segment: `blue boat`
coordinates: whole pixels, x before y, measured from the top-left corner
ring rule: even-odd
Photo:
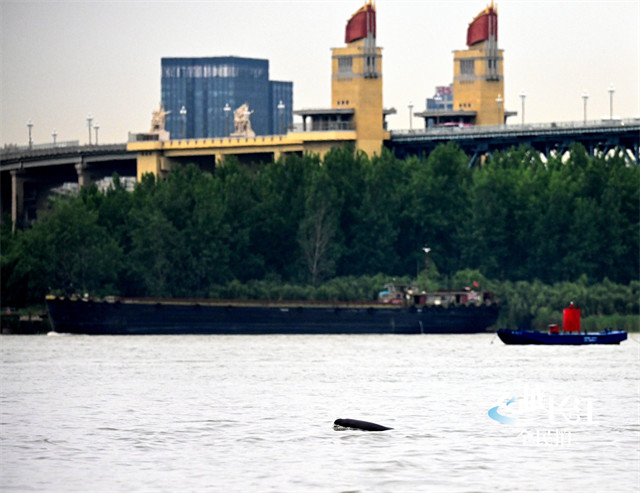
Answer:
[[[548,333],[540,331],[528,330],[519,330],[499,329],[497,333],[500,339],[506,344],[551,344],[572,345],[595,344],[618,344],[627,339],[627,333],[622,330],[617,330],[600,332],[578,333]]]
[[[603,332],[581,332],[580,323],[580,309],[575,307],[572,301],[569,307],[563,310],[563,327],[561,332],[557,324],[549,325],[549,331],[546,332],[522,329],[515,330],[503,329],[499,329],[497,333],[500,339],[506,344],[539,344],[573,345],[596,344],[618,344],[627,339],[627,333],[622,330],[607,330]]]

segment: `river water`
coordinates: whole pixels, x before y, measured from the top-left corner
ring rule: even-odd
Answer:
[[[0,336],[1,372],[0,405],[0,491],[16,491],[272,491],[387,492],[421,491],[638,491],[640,483],[640,342],[637,333],[619,346],[547,347],[503,345],[494,335],[355,336],[122,336],[118,337],[56,336]],[[340,417],[372,421],[395,428],[384,432],[333,429],[333,421]]]

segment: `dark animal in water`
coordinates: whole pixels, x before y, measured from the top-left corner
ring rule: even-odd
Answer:
[[[382,431],[394,429],[385,426],[370,422],[352,419],[344,419],[340,418],[335,420],[334,425],[334,429],[340,427],[357,429],[365,431]]]

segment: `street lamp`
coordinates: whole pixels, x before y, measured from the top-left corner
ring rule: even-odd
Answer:
[[[413,108],[414,106],[412,101],[409,101],[408,107],[409,111],[409,128],[411,132],[413,128],[412,125]]]
[[[521,99],[522,115],[522,125],[524,125],[525,121],[525,103],[526,93],[522,90],[519,95]]]
[[[587,119],[587,100],[588,102],[589,95],[586,89],[585,88],[582,94],[583,102],[583,116],[584,122],[586,125]]]
[[[613,120],[613,95],[615,91],[615,89],[613,85],[613,83],[612,82],[608,89],[609,94],[610,98],[610,120]]]
[[[229,116],[231,109],[228,103],[226,103],[223,109],[225,114],[225,133],[228,138],[229,135]]]
[[[28,145],[29,149],[32,149],[33,145],[32,136],[32,129],[34,125],[32,121],[30,119],[27,123],[28,131]]]
[[[179,111],[179,113],[181,117],[181,138],[183,139],[185,138],[185,134],[186,120],[187,111],[184,105],[183,105]]]
[[[98,145],[98,134],[99,126],[97,122],[96,122],[93,127],[95,131],[95,144]]]
[[[91,145],[92,141],[91,143],[92,124],[93,118],[90,113],[85,120],[87,120],[88,128],[89,141],[89,145]]]
[[[496,99],[496,101],[498,109],[498,124],[501,125],[503,124],[502,112],[502,108],[503,100],[501,95],[500,93]]]
[[[442,105],[443,98],[439,95],[441,94],[436,94],[434,98],[434,99],[436,106],[436,111],[440,111],[443,110]],[[436,126],[438,126],[440,122],[438,117],[441,115],[436,115]]]
[[[57,131],[54,129],[52,133],[53,142],[54,148],[56,145],[57,135]]]
[[[428,279],[429,273],[429,254],[431,250],[432,249],[426,246],[422,248],[425,254],[425,268],[427,276]]]
[[[280,134],[284,134],[284,126],[283,122],[285,105],[284,104],[282,100],[280,100],[277,106],[280,122]]]

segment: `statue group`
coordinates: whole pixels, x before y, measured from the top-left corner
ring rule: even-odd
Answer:
[[[152,114],[151,127],[150,133],[156,133],[158,134],[165,131],[166,117],[172,111],[165,111],[164,107],[161,101],[157,110],[153,110]]]
[[[231,135],[231,137],[243,137],[247,138],[251,137],[255,137],[255,132],[251,129],[250,115],[254,112],[249,110],[249,107],[247,103],[244,103],[234,111],[234,131]]]
[[[234,111],[234,132],[229,136],[233,137],[248,138],[255,137],[255,132],[251,129],[250,115],[254,112],[249,110],[248,104],[244,103]],[[166,118],[171,112],[165,110],[161,101],[158,108],[152,112],[151,127],[149,134],[138,134],[141,135],[157,135],[156,140],[169,140],[169,133],[165,130]]]

